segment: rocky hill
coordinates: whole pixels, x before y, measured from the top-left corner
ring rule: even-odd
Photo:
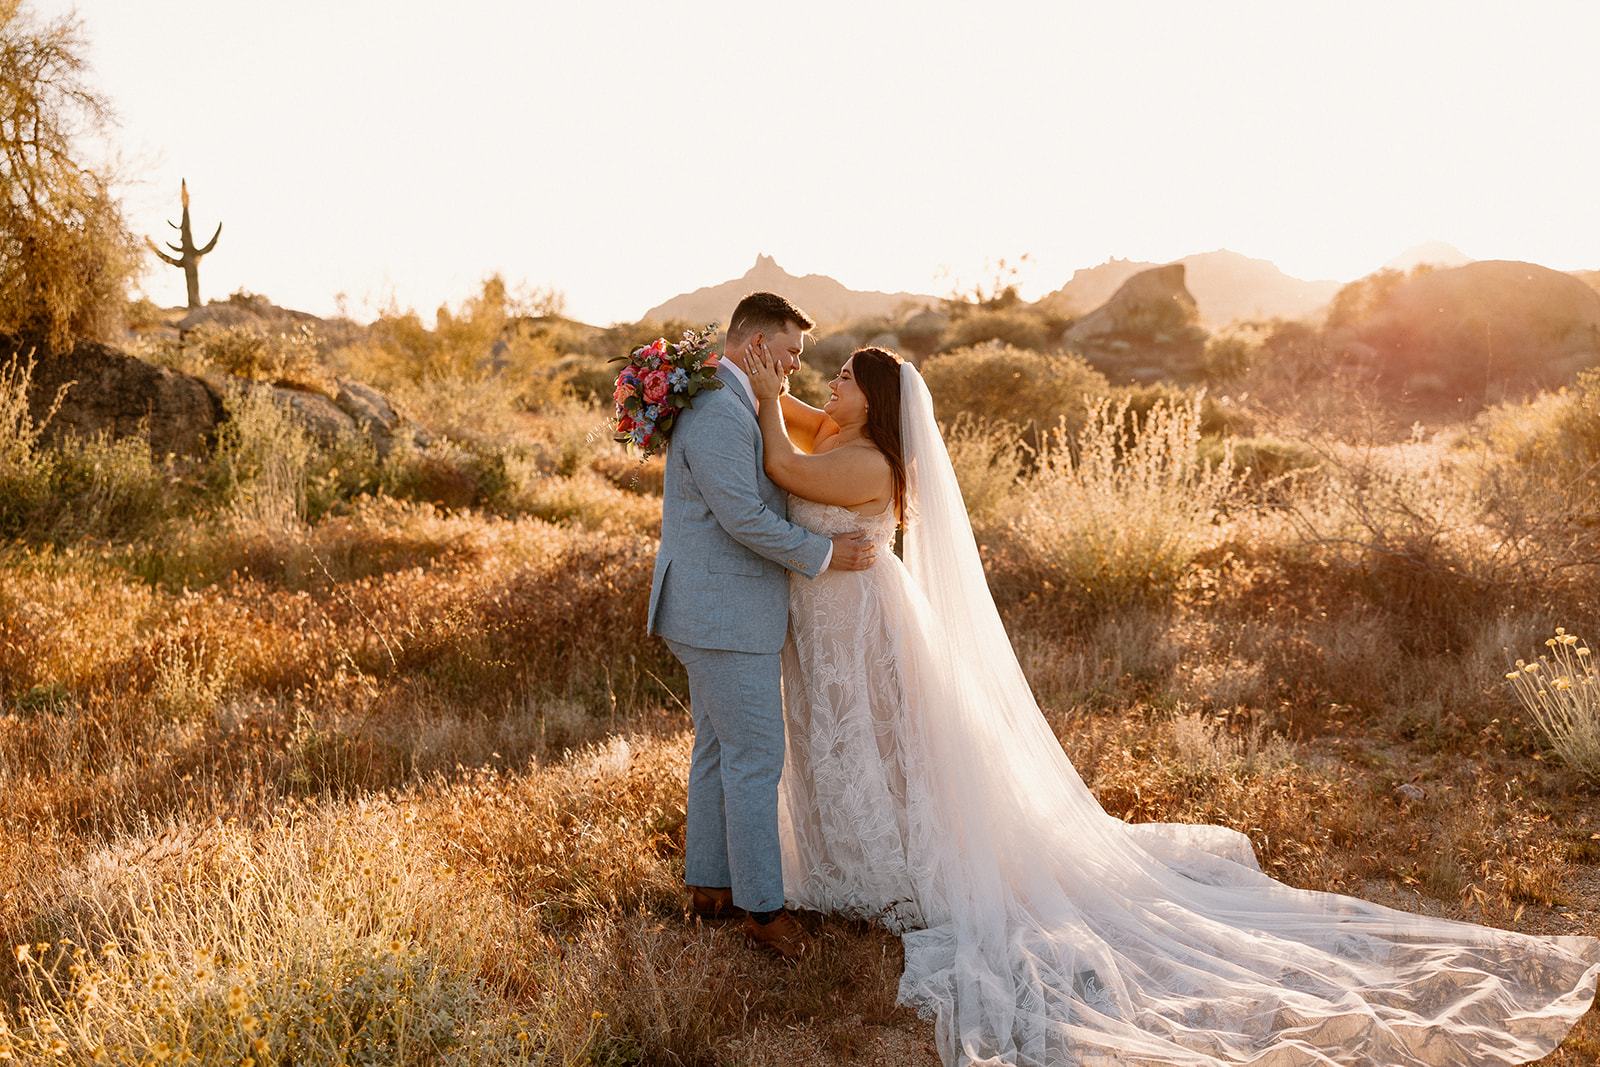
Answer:
[[[1269,261],[1251,258],[1226,249],[1187,256],[1174,262],[1184,267],[1187,287],[1197,304],[1200,321],[1217,327],[1239,319],[1300,318],[1315,314],[1330,301],[1342,283],[1327,280],[1307,281],[1287,275]],[[1077,270],[1065,286],[1040,301],[1080,314],[1103,305],[1131,277],[1161,264],[1114,258],[1096,267]]]
[[[1466,405],[1467,409],[1569,382],[1577,371],[1600,364],[1600,294],[1572,275],[1527,262],[1486,260],[1429,273],[1401,284],[1360,322],[1328,341],[1350,361],[1369,366],[1377,377],[1422,404]]]
[[[793,276],[783,269],[770,256],[758,255],[752,268],[739,278],[676,296],[648,310],[644,317],[661,321],[675,318],[697,323],[716,321],[723,325],[739,300],[749,292],[763,290],[776,292],[788,298],[824,325],[865,318],[894,316],[907,308],[939,306],[939,298],[921,294],[853,290],[825,275]]]

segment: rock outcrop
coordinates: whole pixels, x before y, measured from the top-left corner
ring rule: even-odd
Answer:
[[[1148,382],[1163,378],[1182,379],[1193,375],[1203,352],[1205,333],[1196,326],[1196,302],[1185,286],[1185,269],[1182,264],[1171,264],[1138,273],[1124,282],[1106,303],[1073,323],[1062,336],[1062,347],[1082,353],[1086,360],[1115,384],[1130,381]]]
[[[1301,318],[1314,315],[1330,301],[1341,286],[1337,281],[1300,279],[1284,273],[1272,262],[1225,250],[1190,255],[1174,262],[1185,268],[1185,284],[1196,303],[1200,321],[1218,326],[1240,319]],[[1158,267],[1157,263],[1112,259],[1096,267],[1077,270],[1067,284],[1038,301],[1064,314],[1080,314],[1109,300],[1119,286],[1138,273]]]
[[[1070,345],[1093,342],[1096,338],[1152,333],[1185,325],[1193,321],[1197,314],[1197,303],[1185,286],[1185,267],[1181,264],[1171,264],[1139,272],[1124,282],[1106,303],[1075,321],[1062,338]]]
[[[87,439],[103,432],[117,439],[137,432],[147,423],[154,454],[201,455],[225,413],[218,393],[201,379],[168,368],[154,366],[110,347],[81,341],[69,352],[36,360],[29,395],[30,415],[37,424],[45,419],[63,387],[67,387],[60,406],[45,427],[45,441],[71,434]],[[0,341],[0,364],[16,356],[28,360],[34,346],[6,337]]]
[[[392,449],[396,432],[406,423],[383,393],[358,380],[338,378],[336,397],[223,375],[204,378],[148,363],[104,345],[81,341],[69,352],[35,360],[28,397],[30,416],[37,424],[48,418],[43,436],[47,442],[69,435],[85,439],[104,433],[115,439],[138,433],[147,424],[153,454],[201,456],[211,447],[218,426],[227,418],[223,397],[229,389],[266,389],[318,440],[326,445],[343,434],[368,433],[381,459]],[[0,335],[0,366],[15,356],[27,361],[34,346]],[[49,413],[59,394],[63,398],[53,417]],[[425,443],[429,436],[417,430],[414,438]]]

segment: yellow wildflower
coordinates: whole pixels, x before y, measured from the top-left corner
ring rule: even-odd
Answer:
[[[172,1049],[170,1045],[163,1040],[158,1040],[150,1049],[151,1054],[158,1062],[166,1060],[172,1054]]]

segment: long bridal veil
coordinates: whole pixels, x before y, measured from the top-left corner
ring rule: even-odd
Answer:
[[[1362,1064],[1379,1065],[1520,1063],[1549,1053],[1593,1001],[1600,972],[1600,943],[1592,938],[1541,938],[1399,912],[1352,898],[1293,889],[1262,874],[1245,835],[1220,827],[1125,823],[1105,813],[1085,786],[1040,714],[987,587],[962,498],[921,375],[908,363],[902,367],[902,422],[908,481],[904,558],[913,586],[898,670],[918,742],[907,752],[908,840],[923,928],[906,933],[901,999],[935,1018],[942,1057],[950,1064]]]

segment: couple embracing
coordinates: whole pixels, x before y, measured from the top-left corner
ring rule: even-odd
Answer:
[[[902,935],[906,958],[898,996],[933,1020],[946,1064],[1373,1064],[1522,1063],[1550,1052],[1593,1001],[1600,972],[1600,943],[1593,938],[1540,938],[1395,911],[1354,898],[1296,890],[1261,873],[1247,837],[1224,827],[1125,823],[1105,813],[1081,780],[1038,710],[993,603],[927,389],[915,368],[885,349],[861,348],[837,372],[824,410],[807,407],[782,388],[799,364],[812,319],[780,295],[754,292],[733,311],[715,390],[702,391],[680,416],[667,452],[662,539],[651,592],[650,623],[688,670],[695,738],[688,788],[685,874],[695,912],[710,919],[742,916],[751,943],[785,959],[807,954],[807,934],[785,905],[876,921]],[[903,560],[892,551],[897,528],[903,530]]]

